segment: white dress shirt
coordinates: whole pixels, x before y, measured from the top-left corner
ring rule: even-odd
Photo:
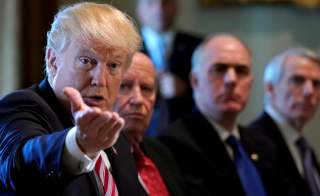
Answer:
[[[76,127],[72,127],[67,134],[65,142],[65,146],[63,156],[63,164],[64,166],[71,174],[76,175],[89,172],[93,170],[95,166],[95,164],[99,156],[101,155],[103,161],[106,165],[109,171],[111,167],[111,165],[105,152],[104,151],[100,151],[100,153],[94,158],[93,159],[88,156],[81,151],[76,141]]]
[[[218,135],[221,140],[222,141],[223,141],[225,147],[231,159],[233,159],[234,156],[232,148],[226,142],[226,141],[230,135],[236,136],[235,137],[239,140],[240,140],[240,136],[239,131],[237,127],[238,126],[234,126],[231,132],[224,128],[216,122],[213,120],[207,117],[204,117],[207,119],[217,132]]]

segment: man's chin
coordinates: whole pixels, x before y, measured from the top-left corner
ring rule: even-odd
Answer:
[[[226,107],[222,109],[222,110],[224,114],[229,116],[229,115],[233,116],[237,116],[242,110],[242,108],[240,107]]]

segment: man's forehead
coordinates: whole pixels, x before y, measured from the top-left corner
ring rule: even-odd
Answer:
[[[250,67],[252,66],[252,60],[248,53],[240,53],[236,51],[220,51],[218,52],[213,52],[205,54],[207,56],[204,56],[204,61],[206,61],[206,63],[213,64],[240,65],[242,65]]]
[[[93,41],[84,41],[77,39],[76,39],[72,42],[78,46],[78,51],[81,52],[90,53],[98,55],[98,54],[101,55],[127,55],[127,50],[115,46],[103,44],[101,42]]]
[[[152,66],[151,66],[147,64],[141,64],[135,63],[130,66],[130,68],[126,71],[125,76],[125,77],[129,77],[134,78],[141,80],[147,79],[150,80],[155,80],[156,76],[156,74]]]

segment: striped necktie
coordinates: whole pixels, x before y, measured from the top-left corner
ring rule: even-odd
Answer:
[[[104,191],[103,195],[106,196],[119,196],[115,181],[114,180],[112,176],[110,171],[108,169],[106,163],[106,154],[103,152],[102,152],[96,162],[95,166],[95,170],[100,179],[104,189]]]

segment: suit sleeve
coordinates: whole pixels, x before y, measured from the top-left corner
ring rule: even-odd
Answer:
[[[61,178],[61,163],[65,139],[67,131],[60,131],[54,129],[58,127],[51,125],[54,123],[48,116],[50,111],[48,106],[44,107],[43,103],[37,101],[23,94],[18,96],[16,95],[6,97],[1,100],[0,105],[0,174],[1,188],[15,190],[23,186],[23,182],[26,180],[31,180],[35,182],[34,184],[43,185],[52,183],[56,183],[56,179]]]

